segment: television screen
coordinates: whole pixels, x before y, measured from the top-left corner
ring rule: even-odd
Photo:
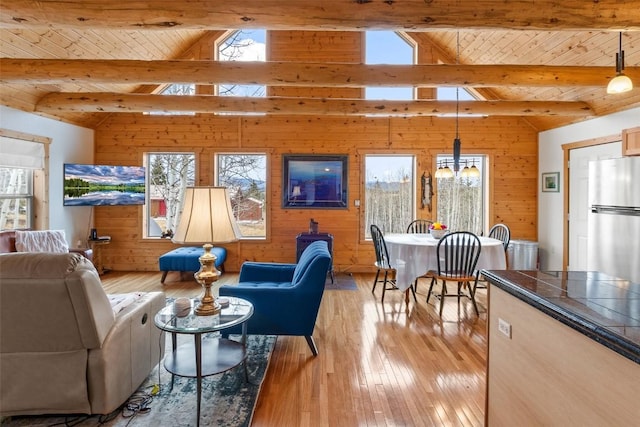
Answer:
[[[90,206],[113,205],[140,205],[145,203],[145,168],[138,166],[116,166],[98,165],[64,164],[64,206]]]

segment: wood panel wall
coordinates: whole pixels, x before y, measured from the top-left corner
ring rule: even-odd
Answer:
[[[263,152],[268,154],[268,173],[267,202],[268,238],[264,241],[244,241],[226,245],[228,256],[225,266],[228,271],[237,271],[244,260],[295,262],[295,238],[298,233],[307,231],[310,217],[318,221],[320,231],[334,234],[334,265],[337,271],[373,272],[373,247],[364,238],[362,213],[364,208],[364,177],[361,159],[365,154],[393,153],[414,154],[418,160],[416,175],[435,170],[435,155],[451,153],[455,129],[454,118],[407,118],[284,116],[153,116],[138,114],[113,114],[96,129],[96,164],[141,165],[146,152],[171,151],[193,151],[197,157],[197,177],[199,185],[213,185],[214,154],[225,152]],[[537,235],[537,133],[524,120],[517,118],[486,117],[460,119],[462,154],[488,155],[491,180],[489,184],[489,223],[507,222],[512,230],[512,239],[535,239]],[[349,208],[342,210],[306,210],[281,208],[282,155],[287,153],[304,154],[349,154]],[[104,248],[103,257],[105,267],[122,271],[154,271],[158,269],[158,256],[177,246],[166,240],[143,238],[143,207],[103,207],[94,208],[95,225],[101,233],[112,236],[112,243]],[[363,37],[362,33],[300,32],[281,31],[268,33],[269,60],[282,60],[358,62],[363,58]],[[347,97],[361,96],[362,89],[290,88],[269,88],[272,95],[336,96]],[[433,218],[426,209],[417,211],[418,218]],[[353,206],[356,199],[362,202],[360,207]]]

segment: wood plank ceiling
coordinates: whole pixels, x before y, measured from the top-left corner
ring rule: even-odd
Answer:
[[[110,111],[147,111],[151,106],[158,108],[170,101],[154,95],[142,95],[141,85],[191,81],[205,84],[255,82],[266,84],[320,86],[411,85],[423,87],[462,85],[471,88],[489,102],[471,102],[460,110],[467,114],[522,115],[539,130],[640,106],[640,1],[505,1],[341,0],[326,1],[290,0],[186,0],[129,2],[121,0],[15,0],[3,3],[0,13],[0,103],[11,107],[39,113],[89,127],[96,127]],[[361,64],[203,63],[166,61],[189,58],[189,48],[208,38],[218,38],[228,29],[246,28],[361,31],[367,29],[390,29],[402,31],[421,44],[434,44],[446,63],[455,64],[457,32],[460,38],[458,66],[368,66]],[[379,102],[305,99],[305,108],[300,110],[300,100],[271,97],[256,103],[235,99],[234,110],[286,113],[290,107],[308,114],[354,114],[413,115],[441,114],[453,111],[453,104],[422,100],[411,103],[386,103],[381,114]],[[618,31],[623,31],[626,72],[634,81],[636,87],[626,94],[606,95],[606,84],[615,74],[615,54],[618,50]],[[171,100],[171,104],[202,112],[223,111],[216,97],[202,96]]]

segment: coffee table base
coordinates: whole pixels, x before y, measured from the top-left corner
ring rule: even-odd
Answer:
[[[222,338],[202,339],[201,334],[194,334],[194,342],[181,345],[165,356],[164,363],[166,370],[172,374],[171,383],[171,389],[173,389],[175,375],[197,379],[197,427],[200,422],[202,386],[202,378],[208,376],[224,372],[244,363],[245,381],[248,381],[248,372],[246,364],[246,344]]]

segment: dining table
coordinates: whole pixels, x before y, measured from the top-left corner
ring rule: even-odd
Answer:
[[[407,291],[418,277],[422,276],[431,270],[437,271],[438,267],[437,258],[437,247],[439,240],[427,233],[391,233],[384,236],[391,266],[396,269],[396,287],[403,291]],[[481,250],[476,267],[478,271],[483,269],[498,270],[506,270],[506,256],[502,240],[480,236]]]

